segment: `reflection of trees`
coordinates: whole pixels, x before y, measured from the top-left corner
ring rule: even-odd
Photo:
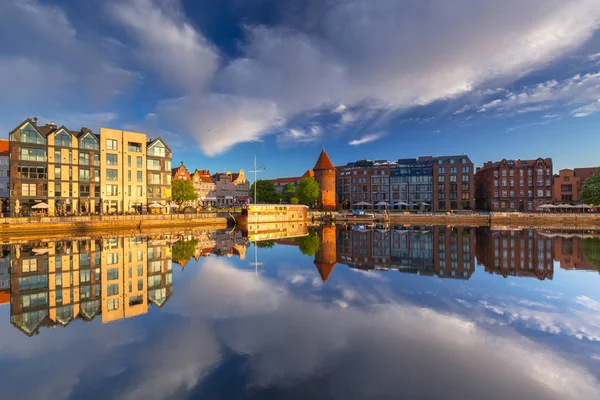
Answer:
[[[591,263],[595,267],[600,271],[600,238],[587,238],[583,240],[582,251],[583,255],[587,262]]]
[[[188,261],[194,255],[195,249],[198,243],[199,242],[195,239],[188,241],[178,241],[173,244],[172,253],[172,259],[175,261]]]
[[[264,241],[260,241],[256,242],[257,249],[258,248],[270,248],[274,247],[276,243],[275,240],[266,240]]]
[[[303,237],[296,238],[296,242],[298,245],[301,252],[305,255],[309,256],[313,256],[320,250],[321,242],[317,232],[313,229],[310,229],[308,235]]]

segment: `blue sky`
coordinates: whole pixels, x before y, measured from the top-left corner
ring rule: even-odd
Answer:
[[[267,169],[264,178],[300,174],[312,166],[324,146],[336,165],[359,159],[395,159],[423,155],[468,154],[476,165],[504,158],[553,157],[556,169],[599,165],[600,135],[600,3],[596,0],[506,0],[498,3],[480,0],[379,1],[355,0],[99,0],[79,1],[13,0],[0,2],[0,127],[6,133],[27,117],[35,116],[77,129],[84,125],[96,131],[103,126],[143,131],[151,137],[162,136],[174,150],[174,165],[183,160],[189,168],[220,170],[251,169],[254,151]]]

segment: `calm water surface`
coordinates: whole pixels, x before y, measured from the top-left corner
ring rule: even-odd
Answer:
[[[422,227],[387,229],[324,227],[300,238],[285,238],[286,233],[266,233],[260,238],[279,238],[254,243],[240,232],[198,232],[181,239],[173,236],[79,238],[5,244],[0,262],[0,341],[0,384],[3,399],[152,399],[156,398],[245,399],[600,399],[600,240],[581,232],[498,231],[470,228]]]

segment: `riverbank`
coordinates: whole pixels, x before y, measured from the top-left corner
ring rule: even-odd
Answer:
[[[170,229],[175,228],[210,227],[216,229],[223,229],[227,227],[228,219],[216,213],[202,213],[200,214],[143,215],[111,216],[52,217],[0,218],[0,237],[5,238],[20,237],[24,235],[66,232],[73,234],[83,234],[101,231],[138,231],[146,229],[156,229],[161,228]]]
[[[487,213],[457,214],[427,213],[391,213],[388,218],[384,218],[384,214],[373,214],[373,216],[357,217],[347,217],[340,213],[334,213],[311,211],[308,218],[314,221],[321,220],[328,220],[332,217],[335,222],[363,224],[376,222],[403,225],[453,225],[476,226],[508,226],[524,228],[544,228],[561,229],[566,227],[579,228],[600,228],[600,214],[562,214],[540,213],[501,213],[497,212]]]

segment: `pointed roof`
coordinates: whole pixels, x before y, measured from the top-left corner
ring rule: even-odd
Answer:
[[[335,168],[325,150],[323,149],[313,169],[314,170],[335,170]]]
[[[306,174],[303,174],[301,178],[312,177],[314,178],[315,174],[314,176],[314,170],[310,169],[312,170],[308,170],[304,173]]]
[[[319,263],[315,262],[315,265],[324,283],[325,282],[327,281],[335,266],[335,264],[333,263]]]

